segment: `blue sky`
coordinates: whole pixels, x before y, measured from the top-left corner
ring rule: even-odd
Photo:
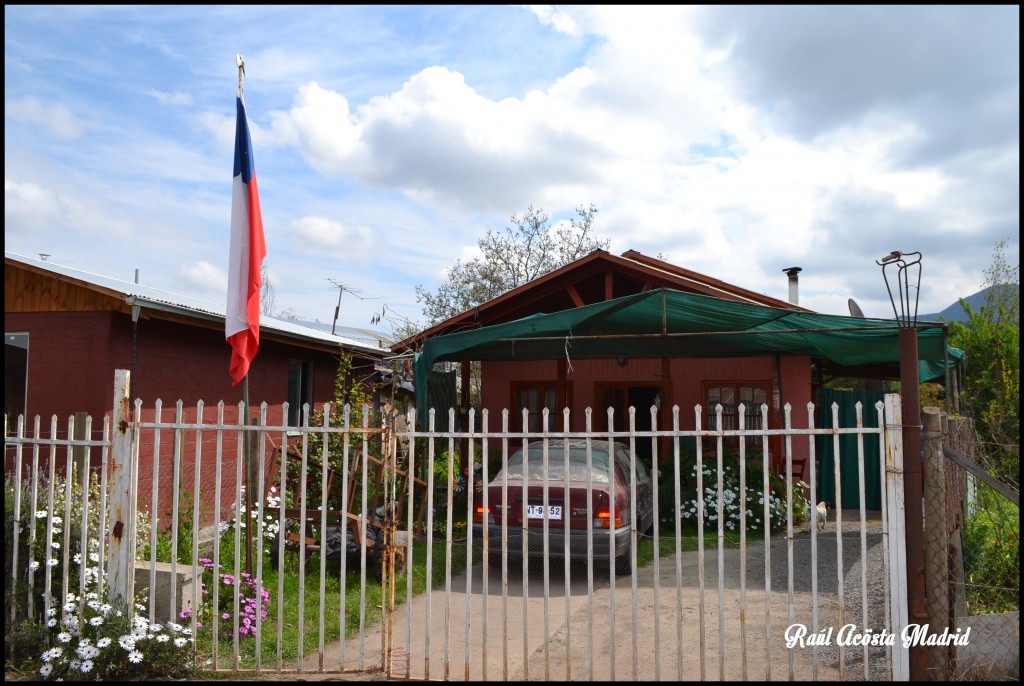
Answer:
[[[435,290],[448,266],[474,255],[477,239],[533,206],[564,222],[580,204],[597,206],[595,228],[617,254],[634,249],[758,292],[787,299],[786,267],[801,266],[800,305],[825,313],[844,314],[853,297],[868,316],[885,317],[892,311],[877,259],[893,250],[923,252],[920,312],[935,312],[982,287],[996,241],[1009,237],[1008,257],[1019,264],[1019,8],[1015,6],[840,6],[644,8],[567,6],[245,6],[50,7],[6,5],[5,10],[5,249],[131,282],[137,268],[144,284],[221,303],[225,300],[238,52],[246,59],[245,89],[276,310],[330,323],[344,283],[340,323],[364,327],[385,307],[390,321],[424,322],[414,287]]]

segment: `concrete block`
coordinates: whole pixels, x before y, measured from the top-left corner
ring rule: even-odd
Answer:
[[[180,613],[186,608],[191,607],[195,601],[195,584],[192,575],[192,565],[176,564],[173,576],[171,563],[156,562],[153,600],[155,607],[155,618],[158,623],[174,621],[180,624],[186,623],[180,618]],[[135,587],[136,597],[142,597],[144,602],[148,607],[151,575],[151,563],[147,561],[135,561]],[[173,609],[171,604],[172,587],[174,589],[175,601]]]

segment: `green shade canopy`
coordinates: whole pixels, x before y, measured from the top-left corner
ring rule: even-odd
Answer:
[[[609,358],[624,355],[638,357],[742,357],[775,353],[823,358],[843,367],[900,362],[899,328],[896,321],[821,314],[735,302],[668,289],[658,289],[549,314],[537,314],[514,321],[427,339],[414,361],[415,379],[426,379],[434,364],[441,361]],[[946,346],[944,324],[934,322],[917,323],[920,378],[922,382],[945,378],[946,370],[964,356],[961,350]],[[417,414],[426,418],[427,393],[417,393]]]

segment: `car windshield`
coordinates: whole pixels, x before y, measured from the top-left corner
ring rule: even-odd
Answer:
[[[587,481],[587,450],[583,447],[569,447],[569,481]],[[562,446],[550,445],[548,449],[547,476],[549,481],[565,481],[565,454]],[[607,483],[609,478],[609,464],[608,453],[602,450],[591,449],[592,481],[596,483]],[[527,464],[527,476],[530,481],[543,480],[544,472],[544,449],[538,446],[529,448]],[[506,468],[509,480],[521,480],[523,476],[523,452],[519,451],[510,457]],[[494,481],[500,483],[505,476],[500,470]]]

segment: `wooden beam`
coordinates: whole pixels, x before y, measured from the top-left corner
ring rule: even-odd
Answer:
[[[566,286],[566,290],[576,307],[581,307],[585,304],[583,300],[580,296],[573,284],[569,284]]]

